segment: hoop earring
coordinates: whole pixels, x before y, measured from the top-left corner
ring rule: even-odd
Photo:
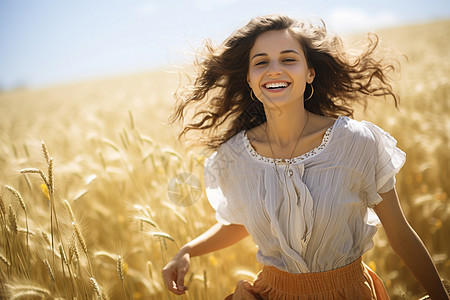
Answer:
[[[309,83],[311,87],[311,93],[309,97],[304,100],[305,101],[307,101],[312,98],[312,97],[314,93],[314,89],[312,83]]]
[[[259,100],[255,99],[254,94],[252,89],[250,89],[250,97],[253,101],[257,102]]]

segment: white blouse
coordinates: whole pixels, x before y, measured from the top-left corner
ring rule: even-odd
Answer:
[[[204,176],[207,197],[215,211],[218,222],[227,225],[231,223],[244,225],[258,247],[257,259],[260,263],[293,273],[322,272],[342,267],[354,261],[373,246],[373,237],[379,224],[378,218],[371,208],[383,200],[378,193],[388,192],[394,187],[396,174],[405,163],[405,153],[396,147],[396,140],[377,126],[367,121],[356,121],[347,117],[339,117],[326,132],[320,146],[303,155],[288,160],[278,159],[274,165],[274,159],[261,156],[254,150],[247,137],[245,131],[241,131],[224,143],[210,156],[205,160]]]

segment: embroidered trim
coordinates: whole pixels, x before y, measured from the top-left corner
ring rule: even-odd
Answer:
[[[327,129],[319,146],[302,155],[295,157],[291,159],[284,159],[278,158],[276,159],[265,157],[256,152],[249,140],[245,131],[244,130],[243,134],[244,143],[251,156],[260,161],[273,164],[275,160],[276,164],[294,164],[315,155],[325,148],[326,144],[327,144],[332,131],[334,125]]]

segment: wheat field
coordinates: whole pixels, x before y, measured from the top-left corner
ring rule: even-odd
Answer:
[[[19,90],[0,93],[0,288],[1,298],[12,299],[221,299],[233,290],[236,282],[241,279],[251,280],[261,267],[255,260],[256,247],[249,237],[232,247],[192,259],[187,279],[189,290],[187,294],[179,297],[169,294],[164,288],[160,273],[161,269],[182,245],[208,228],[215,222],[214,213],[203,192],[192,206],[175,205],[168,197],[169,181],[180,173],[192,173],[202,182],[203,160],[208,153],[200,148],[187,148],[176,137],[176,129],[167,122],[174,100],[173,94],[184,79],[176,68],[32,90]],[[366,112],[359,109],[354,118],[372,121],[392,134],[407,155],[407,163],[397,177],[397,187],[405,214],[428,248],[443,278],[450,279],[450,180],[450,108],[450,20],[378,31],[383,43],[395,47],[409,58],[401,58],[402,69],[395,86],[401,98],[400,110],[394,109],[392,104],[380,101],[370,104]],[[390,248],[381,228],[375,237],[375,247],[363,258],[384,280],[392,299],[417,299],[424,295],[420,287]]]

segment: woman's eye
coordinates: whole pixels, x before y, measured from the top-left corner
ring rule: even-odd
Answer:
[[[263,65],[268,63],[267,62],[267,61],[263,60],[264,61],[259,61],[254,64],[257,66]]]
[[[283,62],[293,62],[297,61],[293,58],[287,58],[283,59]]]

